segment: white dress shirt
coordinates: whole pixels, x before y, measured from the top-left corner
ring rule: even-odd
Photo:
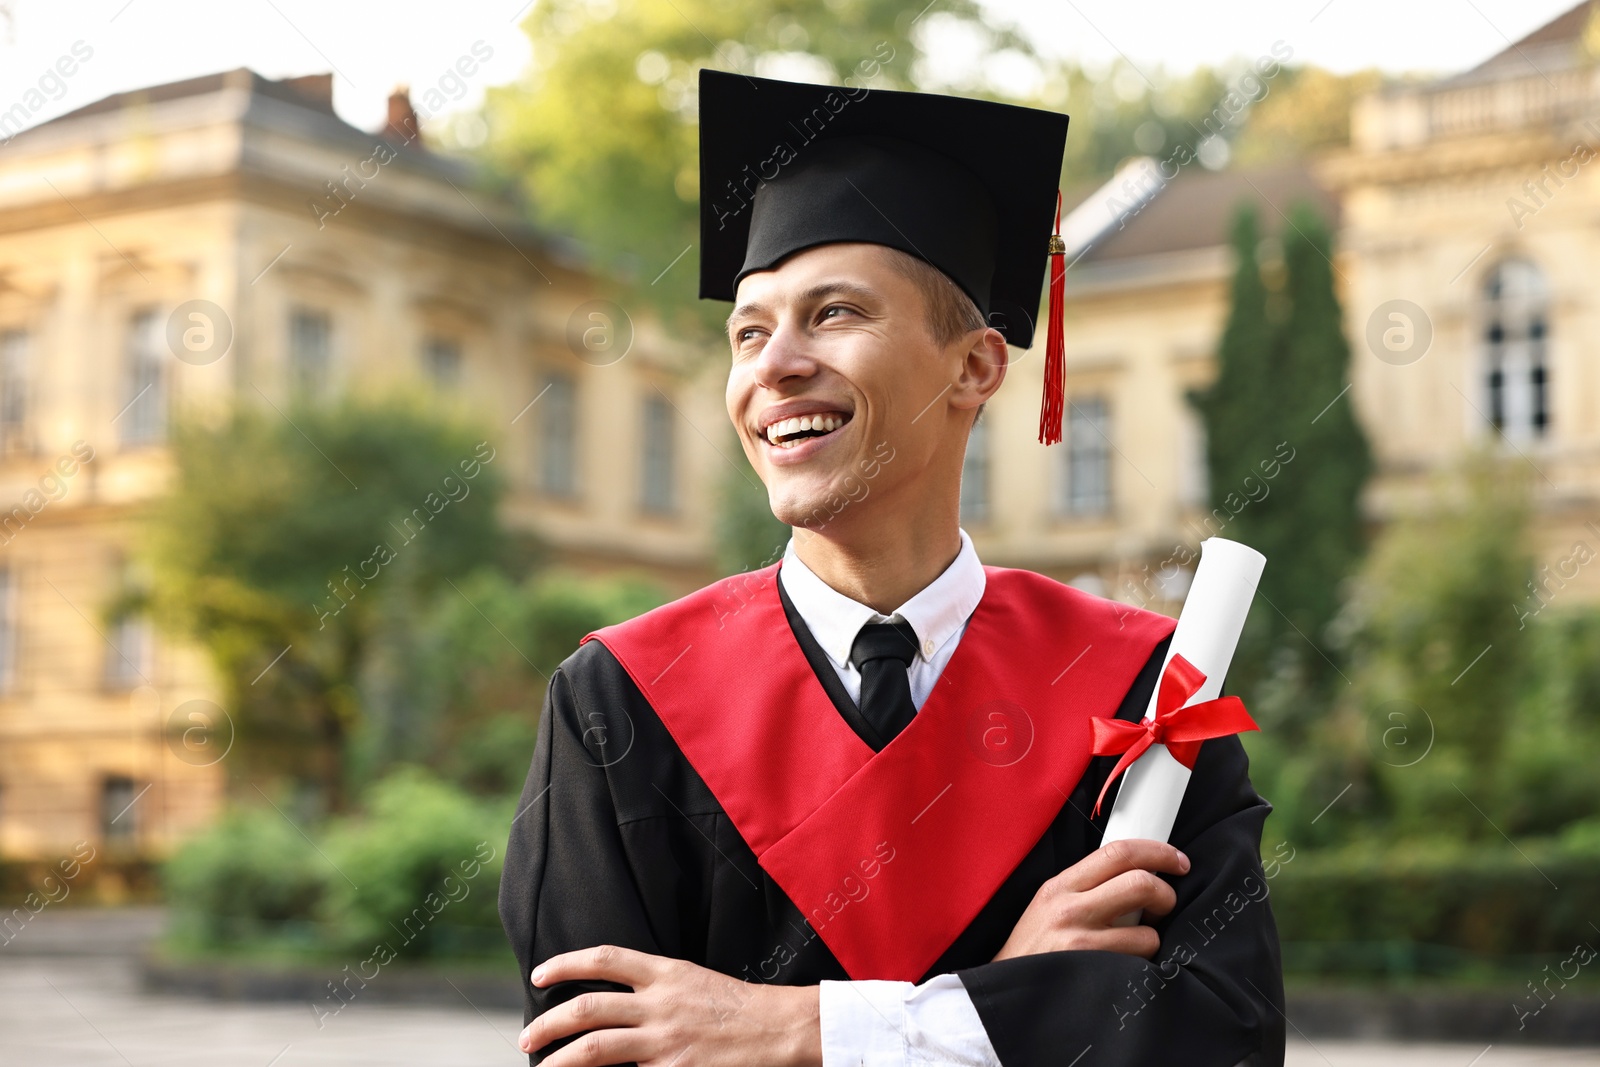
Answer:
[[[892,981],[822,981],[819,990],[823,1067],[905,1067],[934,1063],[947,1067],[1001,1067],[969,995],[956,974],[942,974],[921,985]],[[888,617],[832,589],[799,560],[791,537],[778,574],[786,593],[826,655],[852,699],[859,701],[861,676],[849,655],[861,625],[904,620],[915,630],[920,648],[907,671],[914,705],[920,711],[956,647],[984,591],[987,579],[968,535],[961,530],[958,556],[937,578]]]

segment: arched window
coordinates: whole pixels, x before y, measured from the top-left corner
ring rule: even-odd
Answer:
[[[1494,266],[1484,285],[1484,362],[1485,412],[1492,426],[1513,441],[1543,438],[1549,427],[1547,350],[1548,346],[1549,291],[1543,275],[1533,263],[1513,259]]]

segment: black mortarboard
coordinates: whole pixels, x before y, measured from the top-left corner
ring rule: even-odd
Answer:
[[[1041,440],[1060,440],[1061,381],[1059,339],[1060,240],[1053,237],[1052,217],[1059,228],[1058,182],[1069,117],[1064,114],[953,96],[785,82],[701,69],[699,83],[701,231],[701,298],[732,300],[744,274],[771,268],[793,252],[831,242],[858,241],[888,245],[929,262],[954,280],[1013,346],[1030,347],[1047,258],[1054,262],[1050,334]]]

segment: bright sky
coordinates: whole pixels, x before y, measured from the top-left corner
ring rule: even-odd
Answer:
[[[381,126],[387,93],[399,82],[412,85],[414,97],[440,83],[455,96],[446,113],[479,104],[484,86],[512,81],[528,60],[528,47],[516,24],[526,0],[0,0],[0,113],[9,109],[44,77],[50,98],[31,118],[39,122],[112,93],[241,66],[275,77],[335,70],[335,107],[347,120],[366,129]],[[1017,23],[1042,52],[1103,64],[1122,54],[1143,69],[1163,65],[1172,73],[1237,57],[1254,59],[1282,40],[1292,51],[1292,62],[1312,62],[1341,72],[1374,65],[1390,70],[1453,71],[1469,67],[1573,5],[1573,0],[1166,0],[980,0],[996,17]],[[477,44],[493,54],[462,87],[451,81],[451,68]],[[46,73],[79,42],[93,54],[59,87]],[[959,43],[951,42],[949,63],[960,64]],[[939,0],[926,13],[937,16]]]

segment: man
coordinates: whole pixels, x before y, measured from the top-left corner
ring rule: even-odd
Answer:
[[[528,985],[523,1050],[547,1065],[853,1065],[1282,1064],[1282,970],[1258,852],[1267,803],[1253,791],[1237,737],[1204,742],[1170,841],[1100,842],[1108,811],[1087,815],[1116,758],[1090,754],[1092,717],[1142,718],[1156,684],[1173,620],[1093,597],[1027,571],[983,567],[958,522],[960,472],[970,426],[1006,376],[1007,344],[1031,344],[1067,118],[1045,112],[922,94],[841,90],[701,72],[702,296],[732,300],[727,411],[776,515],[794,530],[781,564],[722,581],[629,622],[591,634],[552,678],[502,880],[500,912]]]

